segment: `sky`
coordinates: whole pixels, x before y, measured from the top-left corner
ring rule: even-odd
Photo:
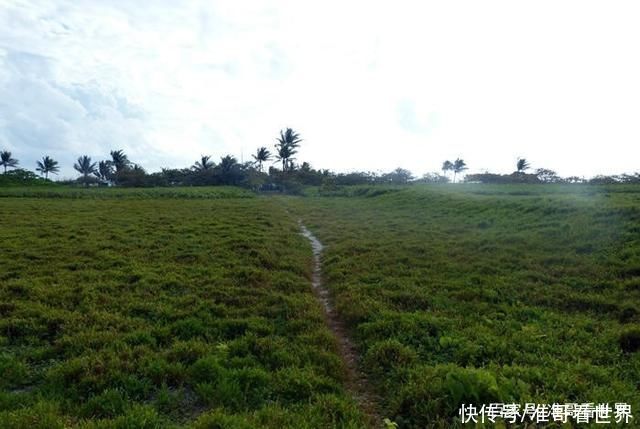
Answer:
[[[23,168],[34,169],[36,161],[46,154],[61,162],[60,178],[76,177],[71,165],[78,156],[87,154],[95,160],[107,159],[110,150],[123,149],[131,160],[154,172],[163,167],[187,167],[203,154],[217,159],[229,153],[247,161],[260,145],[272,149],[280,129],[292,126],[304,139],[297,158],[316,167],[341,171],[387,171],[402,166],[417,175],[439,170],[445,159],[464,158],[471,172],[511,173],[519,156],[528,159],[534,168],[550,168],[567,177],[640,171],[640,3],[635,0],[444,1],[244,0],[240,1],[0,0],[0,150],[10,150]]]

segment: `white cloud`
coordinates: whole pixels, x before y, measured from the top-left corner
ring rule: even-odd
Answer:
[[[390,2],[187,1],[11,1],[0,10],[0,144],[11,149],[27,168],[45,153],[59,158],[69,176],[72,159],[84,153],[104,158],[111,149],[125,148],[132,159],[153,170],[163,166],[186,166],[201,154],[246,156],[258,146],[272,145],[280,127],[293,126],[305,139],[300,157],[316,166],[341,170],[409,168],[417,174],[438,169],[444,158],[464,157],[471,170],[511,171],[517,157],[526,156],[534,166],[551,167],[568,176],[637,170],[640,103],[640,58],[635,54],[640,6],[632,1],[603,2],[568,0],[529,3],[512,1]]]

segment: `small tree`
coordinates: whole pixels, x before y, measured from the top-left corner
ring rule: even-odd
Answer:
[[[466,164],[463,159],[457,158],[453,163],[453,167],[452,169],[454,173],[454,179],[453,181],[455,184],[456,180],[456,175],[466,170],[467,170],[467,168]]]
[[[90,181],[90,176],[93,175],[97,172],[96,167],[97,164],[91,160],[91,157],[84,155],[79,157],[77,161],[73,166],[75,170],[79,172],[82,176],[80,179],[81,183],[82,181],[87,187]]]
[[[4,151],[0,152],[0,165],[2,165],[4,169],[4,173],[8,172],[7,171],[7,168],[13,168],[17,166],[19,162],[17,159],[12,158],[12,153],[9,151]]]
[[[535,174],[540,181],[544,183],[557,183],[562,180],[555,171],[549,169],[539,168],[535,171]]]
[[[414,178],[412,174],[409,170],[401,168],[397,168],[391,172],[382,175],[381,179],[384,183],[399,184],[406,184]]]
[[[45,156],[41,161],[37,161],[37,166],[36,171],[38,171],[42,174],[44,174],[45,178],[48,179],[48,174],[50,173],[57,174],[59,171],[58,162],[54,160],[48,156]]]

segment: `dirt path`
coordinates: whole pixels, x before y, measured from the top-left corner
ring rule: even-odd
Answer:
[[[302,222],[298,221],[302,235],[308,239],[312,247],[313,253],[313,262],[312,285],[315,294],[323,307],[327,324],[337,339],[340,355],[347,371],[347,387],[369,420],[372,427],[382,427],[383,423],[382,419],[378,412],[377,400],[371,392],[367,379],[358,369],[359,356],[355,347],[348,335],[344,324],[338,315],[331,302],[329,292],[322,282],[321,254],[324,248],[322,244],[305,226]]]

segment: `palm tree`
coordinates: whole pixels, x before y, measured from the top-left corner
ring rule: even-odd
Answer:
[[[12,158],[12,153],[9,151],[3,151],[1,152],[0,153],[0,163],[4,168],[4,173],[6,173],[8,167],[12,168],[17,166],[19,162],[18,161],[17,159]]]
[[[42,174],[44,174],[46,179],[48,179],[48,174],[51,173],[56,174],[59,172],[58,161],[54,160],[48,156],[44,156],[42,161],[37,161],[37,166],[36,171],[38,171]]]
[[[530,168],[530,164],[529,163],[526,159],[522,158],[519,158],[517,162],[517,171],[518,173],[522,173],[526,170]]]
[[[453,162],[453,163],[454,181],[455,184],[457,174],[467,170],[466,164],[462,159],[458,158]]]
[[[215,167],[215,163],[212,161],[210,161],[211,156],[207,156],[201,155],[201,157],[200,161],[196,161],[192,167],[193,170],[200,172],[207,171]]]
[[[110,154],[112,158],[112,164],[116,171],[116,173],[121,171],[129,167],[131,163],[126,155],[123,150],[119,150],[115,151],[111,151]]]
[[[287,128],[284,132],[281,129],[278,142],[275,146],[277,150],[276,159],[282,162],[282,170],[285,171],[292,166],[293,156],[297,153],[297,149],[301,141],[299,134],[294,132],[291,128]]]
[[[99,161],[97,171],[94,173],[98,179],[105,183],[110,182],[113,176],[113,165],[111,161],[108,160],[104,161]]]
[[[441,168],[443,172],[445,177],[447,176],[447,172],[450,171],[452,171],[454,166],[452,162],[448,160],[444,161]]]
[[[236,158],[230,155],[228,155],[221,158],[220,163],[216,167],[216,175],[220,183],[226,185],[236,185],[240,176],[241,170],[241,166],[238,162]]]
[[[96,163],[92,161],[90,157],[86,155],[82,155],[84,156],[79,157],[77,161],[73,166],[75,170],[82,174],[82,180],[85,184],[85,186],[88,186],[89,176],[97,172],[96,167]]]
[[[258,165],[259,169],[262,173],[262,164],[263,162],[267,162],[271,157],[271,153],[269,151],[266,147],[262,147],[258,148],[255,155],[252,155],[255,161]]]
[[[238,163],[236,158],[230,155],[221,158],[221,162],[218,166],[223,174],[226,174],[230,172],[238,166]]]

